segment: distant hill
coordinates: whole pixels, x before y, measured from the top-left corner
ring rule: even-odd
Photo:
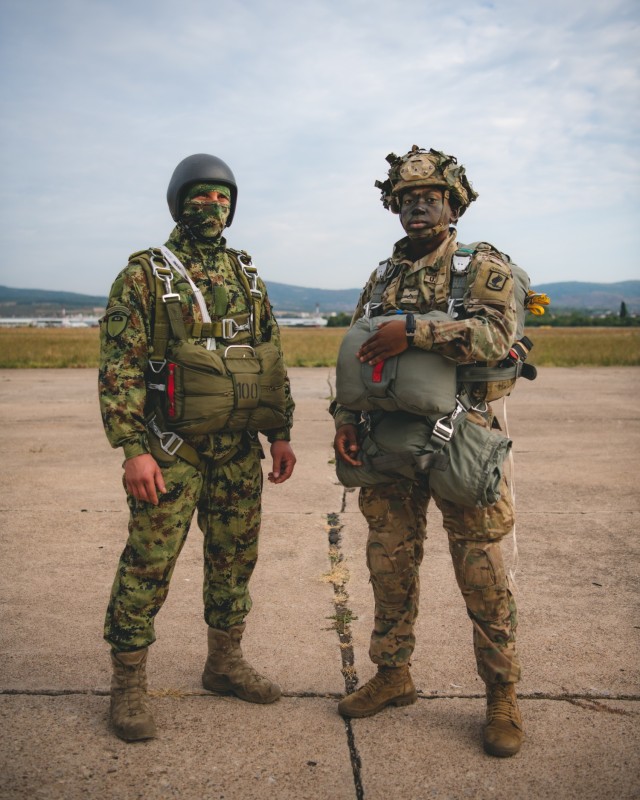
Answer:
[[[60,316],[63,311],[73,314],[82,313],[91,315],[106,307],[107,297],[87,295],[72,292],[31,289],[24,289],[0,286],[0,317],[23,317]]]
[[[267,284],[270,301],[277,313],[298,311],[313,312],[318,308],[320,313],[343,312],[352,312],[358,300],[361,289],[330,290],[301,287],[270,281]]]
[[[630,313],[640,313],[640,280],[629,280],[612,283],[597,283],[570,281],[535,285],[535,290],[549,295],[553,308],[564,308],[619,312],[620,304],[624,301]]]
[[[575,309],[618,312],[623,300],[630,313],[640,313],[640,279],[613,283],[561,282],[535,285],[535,290],[547,293],[551,297],[553,309]],[[107,298],[70,292],[33,289],[24,289],[0,286],[0,316],[44,316],[60,314],[64,308],[67,313],[92,313],[105,307]],[[270,300],[277,313],[314,312],[318,308],[320,313],[352,312],[360,293],[360,288],[336,290],[302,287],[270,281],[268,287]]]

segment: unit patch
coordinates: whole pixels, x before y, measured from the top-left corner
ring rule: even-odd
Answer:
[[[492,270],[489,275],[486,282],[486,287],[491,290],[498,292],[502,291],[506,282],[508,276],[503,273],[502,271]]]
[[[402,295],[400,299],[400,303],[404,305],[410,305],[414,306],[417,304],[419,297],[419,289],[405,288]]]
[[[109,338],[115,338],[121,335],[127,327],[131,312],[126,306],[115,306],[107,310],[106,315],[106,331]]]

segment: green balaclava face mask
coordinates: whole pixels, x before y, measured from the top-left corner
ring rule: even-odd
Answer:
[[[224,229],[231,210],[231,205],[209,200],[198,200],[197,198],[205,197],[211,192],[216,192],[231,200],[231,191],[227,186],[208,183],[198,183],[190,187],[185,196],[183,203],[183,208],[180,220],[197,238],[210,241],[219,238]]]

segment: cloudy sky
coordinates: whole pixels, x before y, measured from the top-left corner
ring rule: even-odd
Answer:
[[[570,280],[609,282],[640,278],[639,77],[640,5],[629,0],[295,0],[0,0],[1,148],[0,283],[14,287],[58,289],[103,295],[131,252],[165,242],[172,225],[164,196],[173,167],[188,154],[207,151],[224,159],[232,167],[240,187],[239,204],[228,242],[251,252],[264,279],[321,288],[358,288],[402,233],[397,217],[383,210],[373,180],[385,178],[386,154],[407,152],[413,143],[457,155],[480,196],[458,225],[460,241],[489,240],[529,271],[533,284]]]

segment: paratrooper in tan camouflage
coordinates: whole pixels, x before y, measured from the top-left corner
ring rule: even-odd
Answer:
[[[146,700],[146,649],[155,641],[154,620],[167,596],[170,580],[195,512],[204,537],[204,617],[209,629],[208,655],[203,676],[204,687],[220,693],[232,693],[252,702],[272,702],[280,697],[280,687],[257,673],[243,658],[240,643],[251,601],[248,586],[257,558],[262,486],[262,448],[254,430],[223,430],[182,439],[173,435],[162,405],[170,379],[164,366],[157,374],[149,369],[154,355],[156,306],[164,300],[155,290],[149,250],[134,254],[113,284],[101,328],[100,403],[105,430],[112,446],[124,448],[124,482],[130,512],[129,537],[119,562],[106,615],[104,634],[112,649],[113,668],[111,718],[116,734],[127,741],[153,737],[156,729]],[[178,295],[182,319],[191,336],[188,341],[206,348],[271,342],[281,356],[279,329],[272,313],[264,284],[258,278],[249,293],[241,272],[244,261],[227,247],[221,231],[232,222],[237,199],[236,181],[226,164],[211,155],[188,156],[175,170],[168,191],[169,208],[177,224],[165,245],[171,258],[177,258],[185,273],[172,269],[172,292]],[[289,443],[294,405],[286,378],[282,427],[263,431],[271,443],[273,467],[268,480],[280,484],[290,477],[296,460]],[[211,336],[198,335],[204,317],[193,287],[198,289],[210,317],[208,335],[215,325],[222,333],[214,343]],[[167,353],[177,343],[170,339]],[[257,308],[259,319],[251,318]]]
[[[339,712],[348,717],[369,716],[389,705],[413,703],[417,696],[408,669],[415,643],[414,624],[418,613],[419,573],[426,533],[426,512],[431,496],[442,513],[456,576],[473,625],[475,653],[479,674],[487,686],[488,720],[484,735],[484,748],[493,755],[508,756],[518,751],[524,734],[513,687],[520,677],[520,666],[515,646],[516,606],[508,583],[499,542],[513,527],[514,511],[509,488],[503,483],[500,501],[487,507],[461,507],[438,496],[430,487],[427,474],[416,480],[401,479],[360,489],[359,505],[369,525],[367,560],[375,601],[374,628],[371,635],[370,656],[379,671],[370,682],[340,702]],[[452,226],[477,196],[455,158],[434,150],[426,151],[415,146],[404,157],[390,156],[389,178],[378,184],[385,207],[399,214],[406,236],[396,244],[386,272],[391,276],[381,296],[379,313],[449,311],[453,257],[460,246]],[[476,249],[468,269],[463,313],[449,320],[416,320],[415,331],[409,331],[403,322],[387,317],[358,353],[359,360],[375,366],[412,346],[437,353],[460,364],[482,363],[492,366],[505,357],[515,339],[517,319],[513,277],[508,260],[488,244]],[[352,466],[359,465],[357,427],[361,414],[334,404],[336,456]],[[354,322],[367,311],[380,275],[376,270],[366,284],[353,317]],[[470,397],[478,404],[493,398],[487,383],[470,386]],[[494,417],[489,408],[474,421],[491,428]]]

